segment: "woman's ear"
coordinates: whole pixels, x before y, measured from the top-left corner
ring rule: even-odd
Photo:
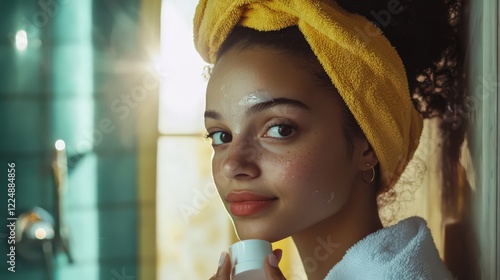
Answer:
[[[356,140],[354,141],[358,142],[354,145],[356,146],[355,150],[358,156],[359,156],[358,159],[357,164],[359,169],[363,171],[367,170],[374,166],[378,164],[378,159],[376,154],[372,147],[368,141],[365,137],[363,137]]]

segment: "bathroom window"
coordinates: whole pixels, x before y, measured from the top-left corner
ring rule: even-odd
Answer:
[[[157,232],[158,258],[157,279],[205,279],[214,273],[220,252],[231,244],[233,236],[231,224],[220,203],[211,175],[210,158],[212,150],[209,142],[202,137],[204,130],[203,118],[206,78],[203,73],[206,64],[195,51],[193,43],[192,22],[197,1],[193,0],[163,0],[161,11],[161,57],[157,68],[161,78],[159,116],[159,128],[157,178]]]

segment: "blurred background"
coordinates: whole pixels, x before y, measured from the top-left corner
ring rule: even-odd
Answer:
[[[197,0],[0,0],[0,119],[3,128],[0,133],[0,219],[0,279],[100,279],[104,280],[163,279],[208,279],[215,271],[220,252],[237,240],[229,220],[217,196],[210,173],[211,144],[201,138],[203,131],[204,89],[207,79],[206,65],[195,52],[192,41],[192,20]],[[442,258],[458,279],[500,279],[500,225],[499,159],[498,34],[499,10],[498,1],[477,0],[463,3],[461,40],[464,47],[462,92],[446,115],[427,120],[421,145],[402,180],[399,207],[388,210],[394,221],[415,214],[427,219]],[[299,258],[291,241],[285,240],[273,245],[284,249],[286,257],[280,264],[288,279],[305,279]],[[15,196],[8,190],[8,163],[15,163]],[[16,240],[14,254],[10,249],[12,239]],[[15,230],[6,226],[14,220],[16,224]],[[13,255],[15,268],[11,272]]]

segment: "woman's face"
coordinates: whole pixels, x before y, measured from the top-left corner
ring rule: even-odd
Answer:
[[[342,109],[339,98],[331,90],[320,86],[308,69],[299,69],[297,63],[291,62],[292,58],[272,49],[256,48],[242,50],[233,48],[222,56],[213,70],[207,89],[205,124],[213,145],[212,169],[215,182],[221,198],[232,219],[240,239],[258,238],[273,242],[300,232],[325,220],[338,212],[346,203],[352,186],[359,178],[361,162],[356,142],[353,155],[349,155],[342,127]]]

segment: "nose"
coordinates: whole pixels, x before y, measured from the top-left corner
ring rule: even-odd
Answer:
[[[259,152],[255,144],[250,141],[246,140],[239,140],[234,138],[230,146],[227,151],[226,157],[223,161],[221,165],[222,172],[224,176],[230,179],[246,180],[255,178],[260,175],[260,171],[258,163]]]

